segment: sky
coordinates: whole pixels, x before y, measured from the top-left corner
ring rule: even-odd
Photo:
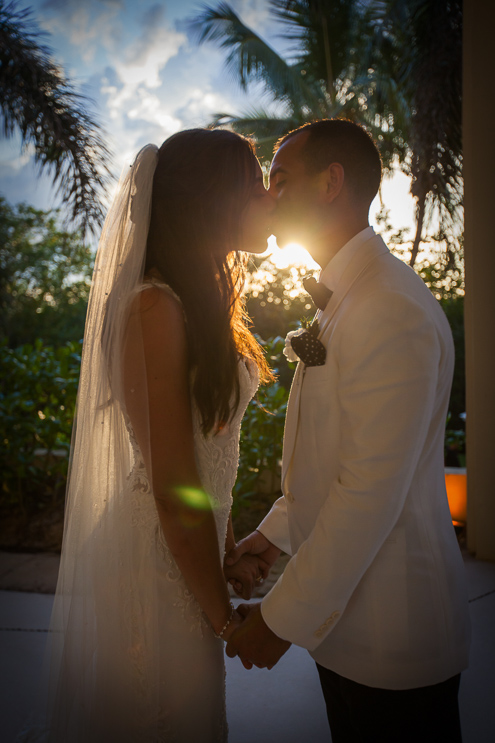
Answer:
[[[143,145],[150,142],[160,145],[168,136],[184,128],[208,125],[217,112],[238,114],[260,103],[260,89],[253,89],[245,94],[224,69],[224,54],[210,43],[200,46],[188,35],[185,19],[193,16],[204,3],[198,0],[35,0],[17,3],[19,8],[31,8],[34,20],[48,35],[43,39],[78,91],[93,101],[90,109],[103,128],[105,141],[113,154],[112,170],[117,178]],[[22,150],[19,134],[8,140],[0,139],[0,193],[11,203],[25,202],[43,210],[60,204],[47,176],[39,177],[29,148]],[[284,52],[283,40],[277,37],[277,27],[269,16],[267,0],[231,0],[230,4],[243,20],[280,52]],[[382,184],[382,197],[389,208],[394,227],[410,227],[412,233],[414,202],[408,195],[409,180],[400,174]],[[375,201],[371,210],[371,222],[380,205]]]

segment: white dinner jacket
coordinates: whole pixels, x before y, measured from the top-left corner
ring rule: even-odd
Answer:
[[[435,684],[457,674],[468,665],[469,624],[463,562],[453,528],[446,495],[443,462],[444,433],[454,361],[453,341],[448,323],[437,301],[414,271],[392,255],[380,237],[374,235],[354,254],[325,310],[319,315],[320,337],[327,350],[325,366],[312,367],[298,365],[291,390],[285,427],[282,478],[283,494],[258,528],[269,540],[292,555],[283,575],[262,602],[262,617],[277,635],[309,650],[318,663],[356,682],[380,688],[403,689]]]

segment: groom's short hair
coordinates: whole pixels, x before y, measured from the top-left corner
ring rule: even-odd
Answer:
[[[339,162],[344,170],[346,180],[356,197],[369,205],[379,190],[381,178],[381,158],[373,139],[363,127],[349,120],[343,119],[325,119],[306,124],[288,133],[276,143],[275,151],[289,139],[301,133],[307,132],[308,136],[301,153],[309,173],[323,172],[332,162]]]

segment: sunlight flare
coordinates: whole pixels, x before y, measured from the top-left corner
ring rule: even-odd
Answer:
[[[319,271],[320,267],[311,257],[307,250],[301,245],[297,243],[290,243],[282,249],[277,245],[276,238],[272,235],[268,240],[268,248],[267,255],[277,268],[287,268],[291,266],[304,267],[308,271]]]

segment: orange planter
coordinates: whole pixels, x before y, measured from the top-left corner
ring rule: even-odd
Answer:
[[[453,523],[457,526],[466,524],[467,504],[467,476],[465,468],[445,468],[445,478],[448,500]]]

